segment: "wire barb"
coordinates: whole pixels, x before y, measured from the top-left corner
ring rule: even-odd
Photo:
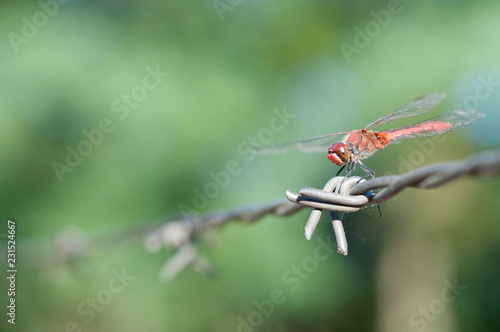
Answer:
[[[313,208],[304,230],[305,239],[310,240],[319,222],[323,210],[329,210],[333,225],[339,253],[347,256],[347,244],[339,212],[357,212],[367,204],[380,204],[392,198],[407,187],[416,187],[422,189],[431,189],[445,184],[466,174],[481,177],[489,177],[498,175],[500,167],[500,150],[495,150],[474,155],[462,161],[438,163],[411,171],[403,175],[379,177],[366,181],[358,177],[352,177],[346,178],[337,176],[328,181],[323,190],[305,187],[301,189],[298,194],[290,191],[286,191],[286,197],[292,202]],[[383,189],[376,194],[372,194],[373,189]]]
[[[310,240],[320,220],[323,210],[329,210],[337,242],[338,252],[344,255],[348,255],[347,242],[339,212],[357,212],[367,203],[373,195],[371,189],[362,195],[350,195],[351,188],[357,183],[362,183],[367,181],[356,176],[348,178],[337,176],[327,182],[322,190],[311,188],[304,188],[300,190],[298,194],[289,191],[285,192],[287,197],[291,202],[314,208],[313,209],[304,229],[304,235],[307,240]]]

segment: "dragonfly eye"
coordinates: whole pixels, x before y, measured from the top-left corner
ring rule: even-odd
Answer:
[[[328,159],[334,163],[339,166],[342,166],[346,164],[349,160],[350,156],[350,152],[348,148],[345,143],[339,142],[334,144],[329,148],[328,153]]]

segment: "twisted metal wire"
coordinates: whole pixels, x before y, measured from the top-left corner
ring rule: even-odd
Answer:
[[[213,274],[213,268],[208,260],[198,254],[195,242],[203,236],[206,232],[220,228],[231,221],[238,221],[246,223],[254,222],[269,214],[285,217],[295,214],[305,207],[314,208],[304,230],[305,239],[310,239],[318,222],[323,210],[328,210],[331,216],[339,253],[347,255],[347,243],[343,229],[340,212],[356,212],[368,204],[381,204],[408,187],[427,189],[441,186],[465,175],[480,177],[492,177],[500,174],[500,149],[476,154],[462,161],[443,162],[419,168],[402,175],[385,176],[368,180],[362,180],[358,177],[336,177],[330,180],[322,190],[313,188],[303,188],[297,193],[287,191],[286,196],[289,201],[282,199],[275,200],[268,203],[242,206],[231,209],[211,212],[202,215],[185,218],[174,218],[169,220],[144,224],[121,231],[111,236],[107,235],[92,241],[78,233],[76,238],[67,232],[56,239],[53,252],[58,253],[53,259],[58,262],[69,262],[77,258],[88,255],[91,248],[99,247],[92,252],[102,254],[102,243],[109,249],[130,244],[137,241],[145,241],[146,249],[152,252],[158,251],[163,246],[175,249],[175,253],[164,265],[160,273],[162,279],[171,280],[187,266],[203,274]],[[375,189],[383,189],[375,194],[371,191]]]
[[[464,175],[468,175],[487,178],[496,176],[500,171],[500,149],[476,154],[462,161],[441,162],[413,170],[402,175],[397,175],[385,176],[351,184],[350,187],[346,181],[345,185],[349,187],[348,195],[342,195],[326,190],[320,190],[312,188],[304,188],[300,190],[298,195],[287,190],[287,196],[292,201],[298,200],[296,203],[312,207],[325,208],[329,210],[352,212],[359,210],[359,202],[365,200],[364,196],[369,196],[368,201],[364,204],[380,204],[388,200],[396,195],[407,187],[413,187],[421,189],[429,189],[438,187],[448,183]],[[371,194],[370,191],[376,189],[383,189],[376,194]],[[313,203],[318,200],[317,204]],[[326,208],[323,204],[327,204]]]

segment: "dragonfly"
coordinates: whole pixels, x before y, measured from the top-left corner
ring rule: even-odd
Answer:
[[[435,107],[447,96],[443,93],[433,93],[420,96],[410,101],[395,111],[366,125],[363,129],[328,134],[290,143],[281,143],[257,147],[254,151],[258,154],[267,154],[284,153],[296,150],[307,152],[320,152],[327,153],[327,158],[336,165],[342,166],[337,175],[347,166],[346,178],[350,175],[356,166],[363,168],[367,173],[365,177],[369,175],[374,178],[375,173],[361,162],[378,150],[382,150],[388,145],[402,142],[410,139],[440,135],[472,122],[486,115],[474,110],[456,110],[415,124],[382,131],[374,131],[375,128],[392,121],[425,113]]]

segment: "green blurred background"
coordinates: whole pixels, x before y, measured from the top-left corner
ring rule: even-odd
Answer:
[[[488,117],[448,134],[442,142],[423,140],[392,146],[365,161],[379,175],[398,173],[433,162],[462,158],[500,145],[500,99],[500,4],[496,1],[311,1],[65,1],[3,1],[0,5],[0,114],[2,267],[5,262],[7,219],[17,222],[17,325],[6,323],[7,285],[5,276],[0,283],[1,331],[473,331],[495,331],[500,324],[500,269],[499,180],[463,179],[433,191],[409,189],[382,206],[382,218],[375,207],[344,217],[350,251],[347,257],[332,253],[323,262],[316,259],[318,239],[325,240],[333,234],[326,216],[310,243],[302,237],[308,211],[284,219],[270,216],[252,225],[233,223],[211,235],[199,248],[217,267],[217,277],[211,278],[186,269],[171,283],[161,282],[158,271],[173,252],[164,249],[152,255],[139,243],[66,266],[33,269],[33,262],[50,259],[43,249],[68,227],[91,237],[178,214],[181,204],[193,206],[194,193],[213,181],[210,172],[221,172],[234,159],[242,169],[199,212],[270,200],[305,186],[320,187],[339,170],[322,155],[291,154],[252,158],[248,151],[253,136],[259,144],[301,139],[321,134],[356,129],[392,111],[418,95],[439,91],[449,95],[431,116],[459,108],[478,108]],[[65,164],[69,149],[75,149],[87,139],[83,132],[97,129],[105,118],[113,126],[81,161],[58,179],[53,162]],[[109,287],[114,274],[123,270],[134,278],[90,319],[76,308]],[[144,95],[140,95],[144,78],[155,68],[170,74]],[[265,136],[276,111],[295,115],[281,131]],[[282,301],[264,315],[257,312],[259,304],[268,304],[274,290],[283,291]],[[123,95],[134,93],[142,100],[132,107],[116,109]],[[300,279],[290,282],[294,267],[304,265]],[[463,286],[450,290],[454,281]]]

